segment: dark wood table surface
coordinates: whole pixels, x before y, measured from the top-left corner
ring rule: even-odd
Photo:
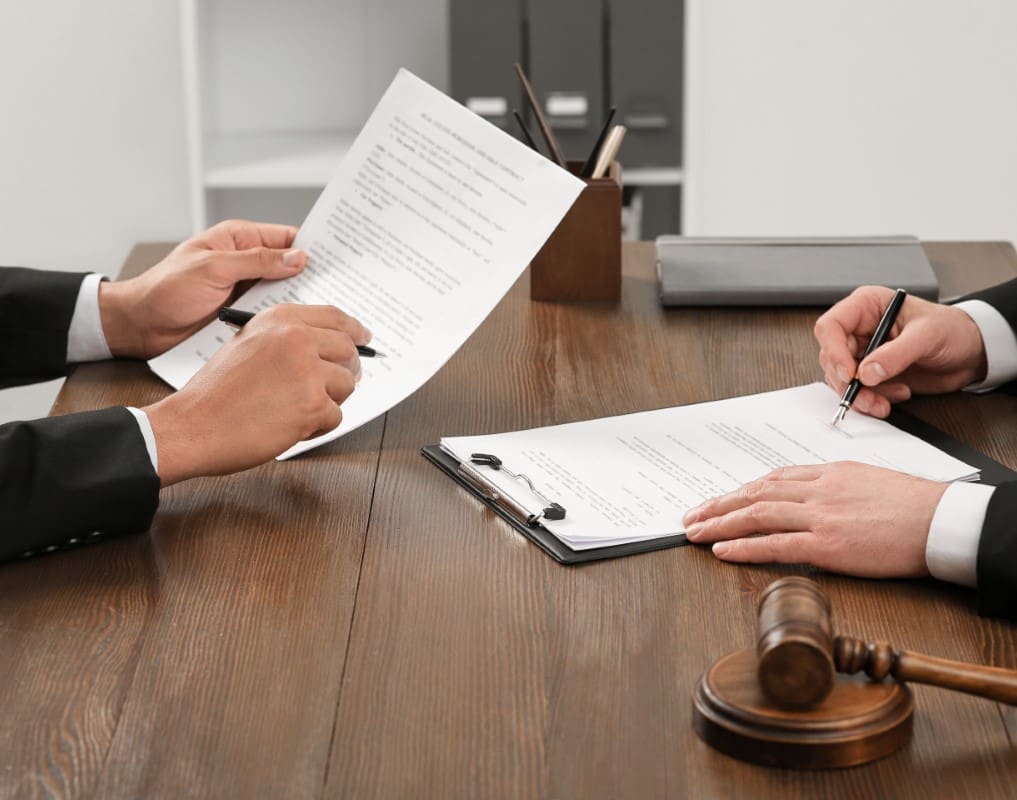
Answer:
[[[0,797],[499,797],[571,798],[732,797],[1015,797],[1017,709],[918,685],[913,740],[905,750],[874,764],[836,771],[798,772],[747,766],[710,749],[692,731],[692,692],[699,675],[719,656],[754,643],[756,597],[771,580],[801,568],[727,566],[693,546],[576,567],[559,566],[421,458],[418,448],[445,435],[496,432],[776,389],[820,379],[811,329],[817,309],[663,309],[657,304],[652,244],[626,244],[621,305],[531,303],[525,275],[473,337],[428,384],[381,419],[303,457],[229,477],[194,480],[166,489],[151,533],[0,567]],[[972,591],[929,580],[879,582],[816,574],[831,599],[837,629],[948,658],[1017,669],[1017,625],[977,616]],[[909,401],[905,408],[1010,466],[1017,467],[1017,397],[958,395]],[[141,362],[82,365],[67,381],[53,410],[60,414],[118,404],[145,405],[169,391]],[[1008,243],[926,244],[946,295],[999,282],[1017,274],[1017,255]],[[162,257],[168,245],[143,245],[134,250],[123,272],[132,275]]]

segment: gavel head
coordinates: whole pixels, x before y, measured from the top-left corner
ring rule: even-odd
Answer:
[[[814,707],[829,695],[834,685],[833,643],[829,600],[816,583],[806,578],[794,576],[781,579],[768,586],[760,599],[758,612],[757,677],[762,691],[778,707],[790,710],[803,710]]]

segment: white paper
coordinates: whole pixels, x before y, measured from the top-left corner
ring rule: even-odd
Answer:
[[[494,454],[513,472],[525,474],[546,498],[566,508],[564,521],[541,520],[543,525],[572,548],[580,550],[683,533],[681,519],[686,511],[711,497],[726,493],[779,467],[853,460],[940,481],[976,479],[978,470],[886,422],[857,413],[849,413],[836,429],[830,423],[840,398],[824,384],[818,383],[774,392],[542,428],[493,435],[442,438],[441,446],[465,464],[475,452]],[[538,511],[546,504],[519,481],[489,467],[476,467],[483,477],[528,510]]]
[[[400,70],[301,228],[294,245],[308,250],[308,267],[299,275],[283,281],[260,282],[234,305],[255,312],[279,303],[334,304],[364,323],[374,333],[371,345],[387,357],[362,359],[363,377],[353,394],[342,404],[343,422],[329,434],[297,444],[280,457],[286,458],[342,436],[382,414],[417,390],[448,360],[495,307],[557,225],[584,186],[581,181],[408,72]],[[225,324],[214,322],[149,364],[155,372],[176,388],[183,386],[233,333]]]

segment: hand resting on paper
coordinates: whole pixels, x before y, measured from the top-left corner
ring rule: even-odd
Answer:
[[[135,278],[100,284],[99,304],[103,330],[113,356],[147,359],[159,355],[185,339],[210,321],[222,306],[227,305],[238,295],[242,282],[260,279],[280,279],[299,274],[306,264],[307,256],[303,250],[290,248],[298,230],[292,226],[232,220],[222,222],[177,246],[163,261]]]
[[[948,484],[930,481],[887,469],[854,462],[839,462],[825,465],[783,467],[728,494],[707,501],[687,513],[683,520],[689,540],[698,544],[713,543],[713,553],[722,560],[749,563],[805,563],[831,571],[864,577],[919,577],[929,575],[925,554],[931,519]]]
[[[853,404],[853,410],[879,417],[887,417],[892,403],[905,401],[913,394],[933,394],[951,392],[983,379],[987,368],[984,344],[975,322],[963,311],[909,296],[904,303],[888,340],[859,364],[856,359],[864,351],[893,293],[889,288],[864,285],[839,302],[817,320],[814,331],[821,349],[819,357],[826,381],[838,394],[843,394],[849,381],[857,374],[863,386]]]
[[[158,447],[158,472],[162,487],[198,475],[226,474],[256,466],[282,453],[297,442],[338,427],[342,417],[339,405],[351,394],[360,375],[360,363],[355,344],[368,342],[370,335],[358,321],[331,306],[280,305],[260,313],[230,341],[179,391],[144,409],[151,423]]]
[[[726,495],[705,502],[684,516],[690,542],[713,544],[714,555],[726,561],[758,563],[805,563],[832,571],[867,577],[916,577],[928,575],[926,548],[932,518],[948,485],[877,467],[853,462],[781,468]],[[863,385],[852,410],[886,418],[892,403],[907,400],[914,393],[941,393],[954,391],[984,378],[987,370],[985,347],[978,326],[964,311],[911,297],[906,299],[888,340],[860,363],[856,359],[866,347],[894,291],[884,287],[868,286],[859,288],[820,317],[813,330],[821,349],[818,357],[828,384],[840,395],[856,373]]]

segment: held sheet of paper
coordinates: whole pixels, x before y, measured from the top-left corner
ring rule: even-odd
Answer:
[[[844,460],[860,461],[940,481],[977,480],[978,470],[883,421],[852,412],[836,429],[829,423],[840,398],[825,384],[817,383],[794,388],[712,402],[494,435],[443,438],[440,446],[466,465],[472,453],[495,454],[511,472],[524,473],[549,500],[565,506],[566,518],[560,521],[541,520],[543,525],[575,551],[683,533],[681,519],[686,511],[704,500],[732,490],[781,466],[812,464]],[[526,509],[535,512],[546,505],[517,480],[480,465],[476,472]]]
[[[364,377],[342,406],[343,420],[335,431],[293,446],[282,459],[340,437],[390,409],[425,383],[458,349],[514,283],[577,197],[584,183],[405,70],[399,71],[301,228],[294,245],[308,251],[308,266],[300,275],[281,281],[259,283],[234,304],[240,309],[258,311],[279,303],[334,304],[363,322],[373,333],[372,345],[387,357],[361,360]],[[184,385],[233,333],[227,326],[215,321],[150,364],[153,371],[177,389]]]

